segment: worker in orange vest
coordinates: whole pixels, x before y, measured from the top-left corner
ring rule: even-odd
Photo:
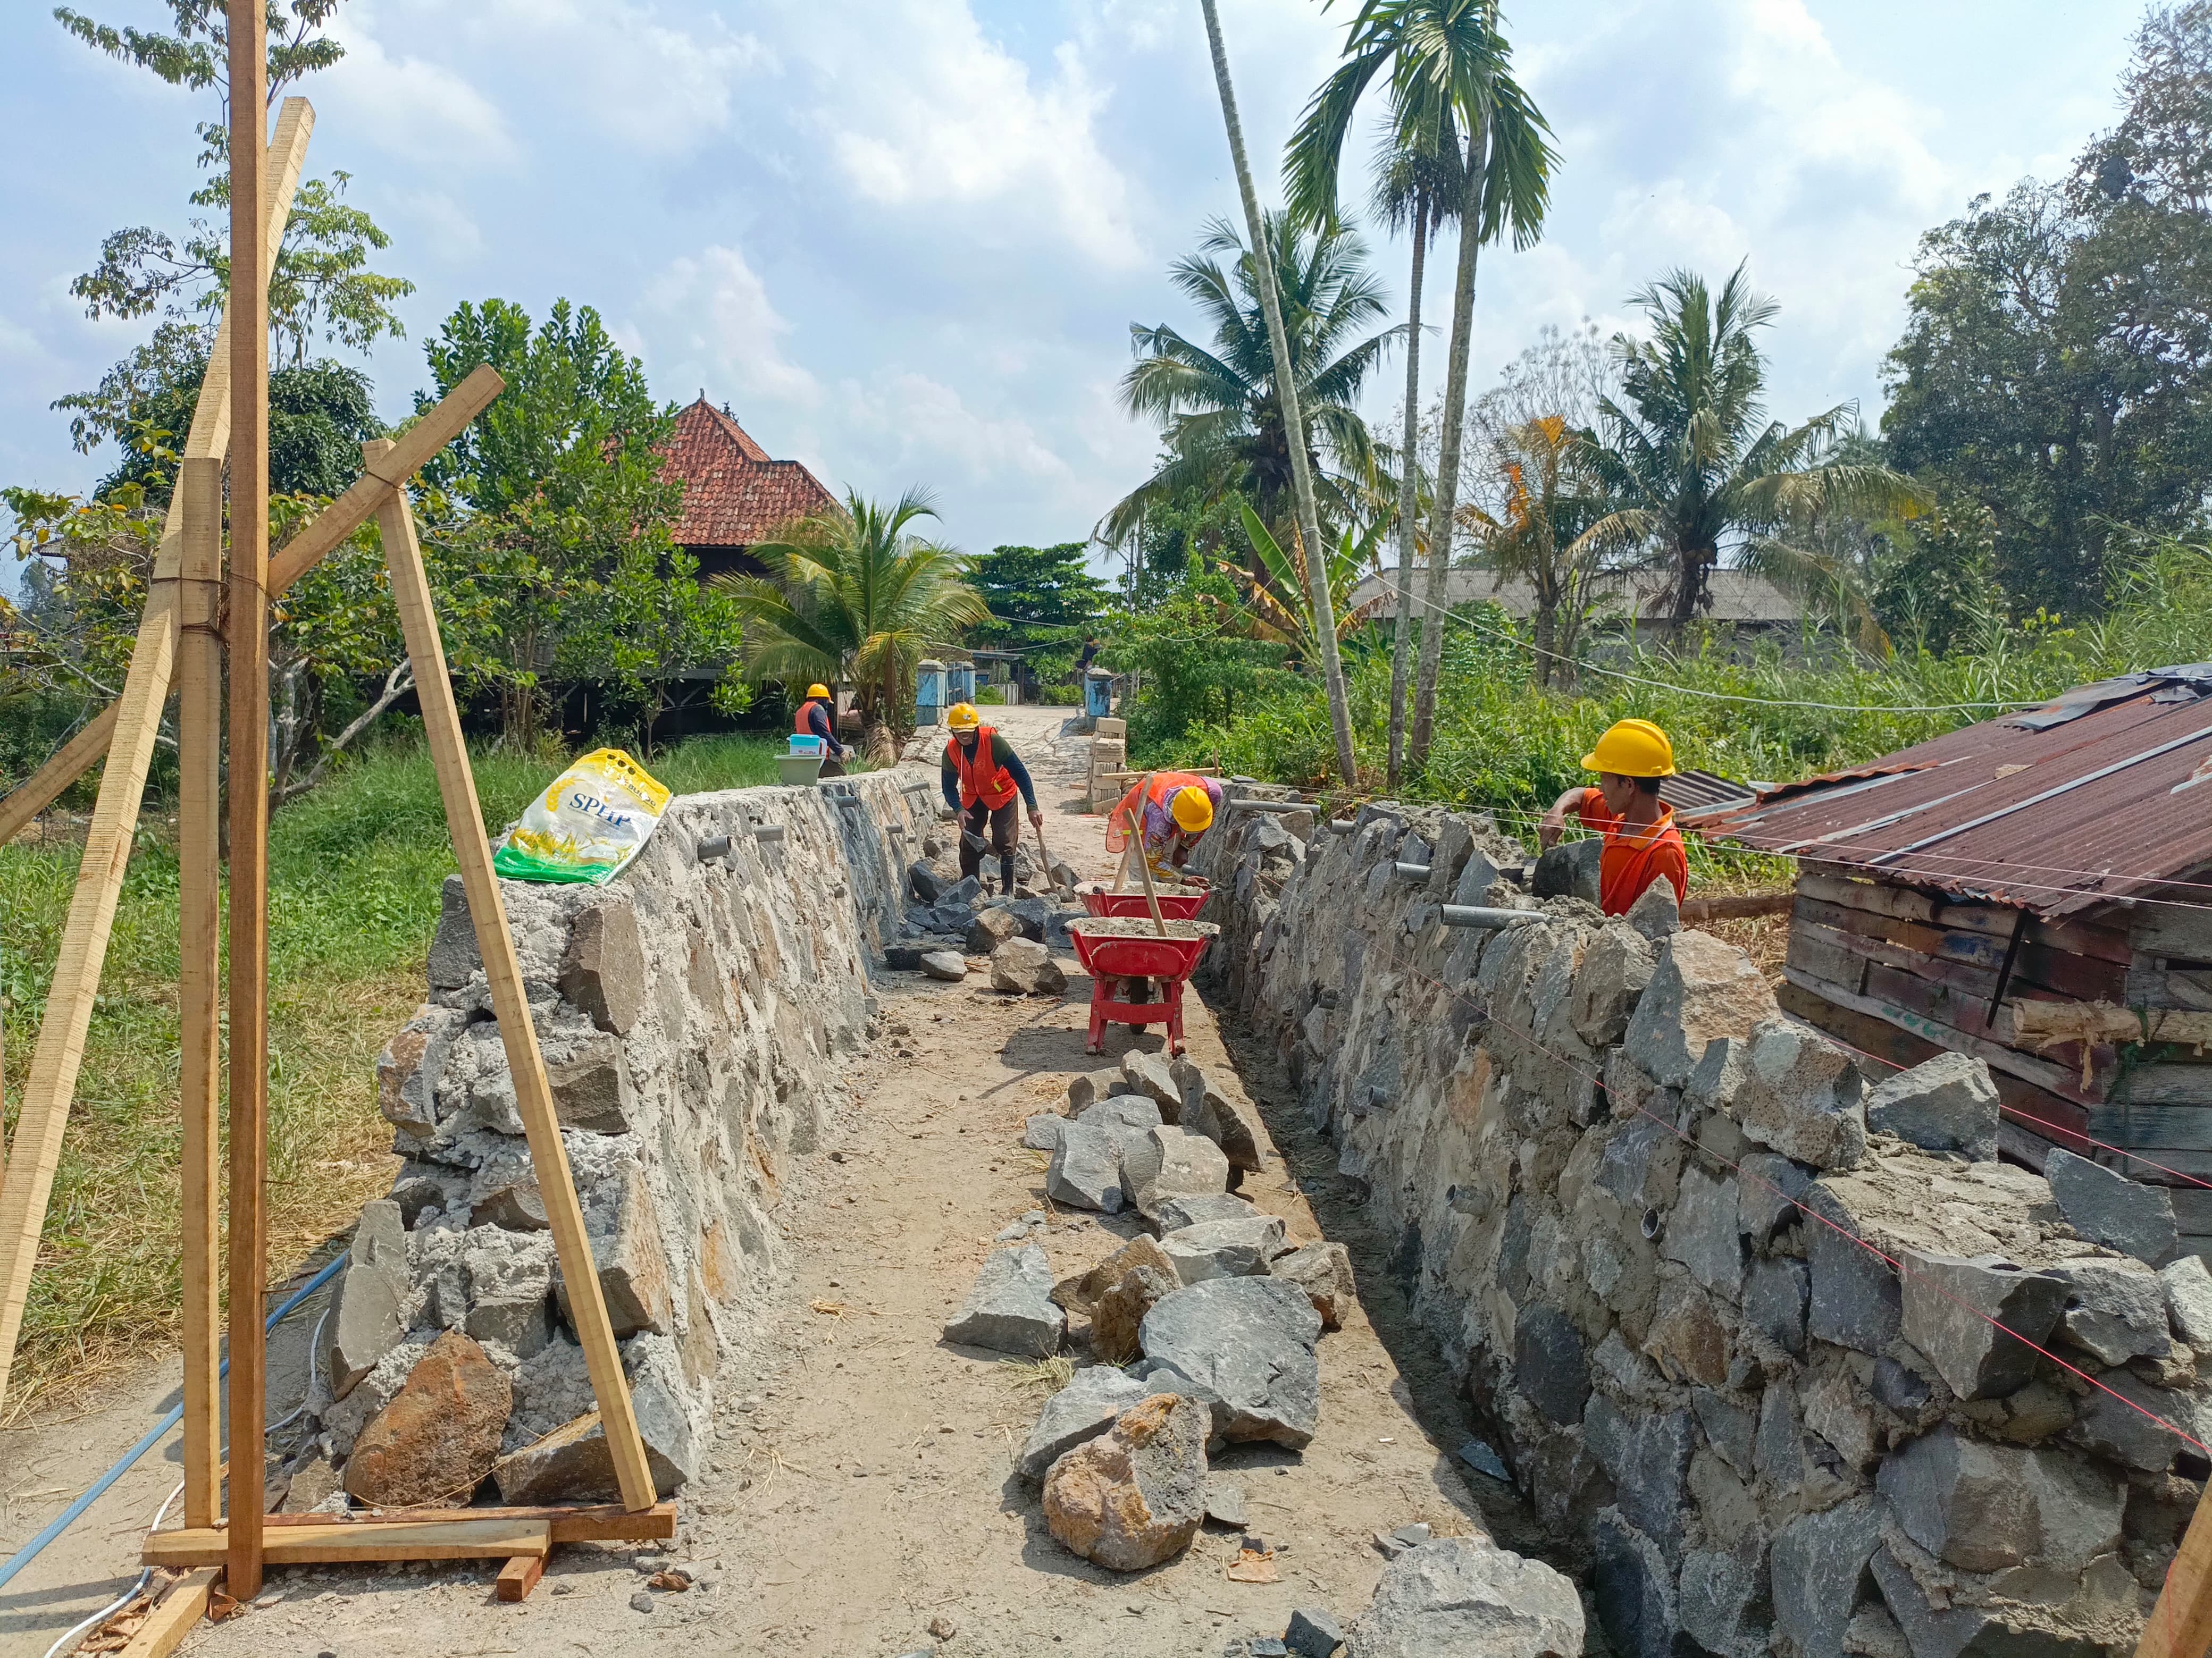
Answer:
[[[852,749],[839,743],[835,733],[835,714],[830,689],[824,683],[816,683],[809,686],[806,697],[794,713],[794,733],[802,736],[817,736],[823,740],[824,760],[820,774],[823,776],[844,775],[843,760],[850,756]]]
[[[1178,772],[1160,772],[1133,786],[1109,815],[1107,850],[1118,853],[1125,848],[1133,830],[1141,834],[1146,857],[1157,876],[1174,880],[1180,873],[1197,841],[1213,823],[1222,795],[1218,780]],[[1140,829],[1139,795],[1143,791]]]
[[[1646,720],[1620,720],[1605,732],[1582,765],[1600,775],[1596,787],[1579,786],[1566,790],[1539,823],[1540,845],[1547,850],[1563,837],[1567,813],[1573,811],[1585,828],[1604,837],[1600,865],[1600,906],[1607,914],[1624,914],[1656,881],[1664,878],[1673,886],[1678,907],[1687,892],[1686,851],[1669,807],[1661,799],[1661,780],[1676,772],[1669,739],[1660,727]]]
[[[1030,822],[1041,829],[1043,817],[1036,802],[1032,780],[1021,758],[1002,735],[983,725],[974,705],[961,701],[948,711],[945,722],[952,734],[945,749],[940,768],[940,786],[945,802],[961,815],[960,868],[963,878],[978,875],[987,844],[996,852],[1000,865],[1001,893],[1011,894],[1015,884],[1014,853],[1018,837],[1015,802],[1018,795],[1027,805]]]

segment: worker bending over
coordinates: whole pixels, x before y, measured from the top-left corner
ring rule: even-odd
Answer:
[[[834,776],[845,774],[842,762],[850,756],[852,749],[839,743],[835,733],[834,712],[830,691],[825,684],[816,683],[809,686],[805,699],[795,712],[794,733],[802,736],[815,736],[823,739],[824,761],[819,775]]]
[[[1675,773],[1670,741],[1661,728],[1648,720],[1620,720],[1601,737],[1593,752],[1582,759],[1585,768],[1599,773],[1598,786],[1572,787],[1561,795],[1539,824],[1540,845],[1547,850],[1559,842],[1569,811],[1576,813],[1583,827],[1603,836],[1600,868],[1600,906],[1607,914],[1623,914],[1662,877],[1673,884],[1678,907],[1687,893],[1686,853],[1670,808],[1661,801],[1661,780]]]
[[[950,709],[945,721],[952,734],[945,750],[940,768],[940,786],[946,803],[961,814],[960,867],[963,878],[978,875],[986,845],[985,829],[1000,864],[1000,892],[1011,895],[1015,884],[1014,853],[1018,837],[1015,802],[1018,794],[1026,803],[1030,822],[1041,829],[1043,816],[1036,804],[1032,780],[1022,760],[1002,735],[981,724],[975,707],[963,701]]]
[[[1212,823],[1220,802],[1222,787],[1217,780],[1177,772],[1159,772],[1133,786],[1109,815],[1107,850],[1120,853],[1128,843],[1130,829],[1138,821],[1139,792],[1143,792],[1141,834],[1146,857],[1156,876],[1172,880],[1178,877],[1197,841]]]

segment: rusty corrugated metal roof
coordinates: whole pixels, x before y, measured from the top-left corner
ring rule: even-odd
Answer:
[[[1750,805],[1711,809],[1684,816],[1684,826],[1753,848],[1820,859],[1918,885],[2013,904],[2051,919],[2160,892],[2161,886],[2212,869],[2212,778],[2185,787],[2212,757],[2212,664],[2142,673],[2078,689],[2040,708],[1960,729],[1869,764],[1768,792]]]
[[[1693,768],[1682,768],[1662,780],[1661,793],[1663,802],[1675,809],[1678,815],[1713,811],[1723,806],[1751,802],[1755,793],[1751,786],[1718,774]]]

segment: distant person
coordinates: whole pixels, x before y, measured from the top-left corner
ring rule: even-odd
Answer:
[[[1107,850],[1117,853],[1125,848],[1133,828],[1141,834],[1144,853],[1156,876],[1170,880],[1178,879],[1199,838],[1212,826],[1222,799],[1221,786],[1217,780],[1185,773],[1159,772],[1133,786],[1109,815]],[[1144,791],[1139,828],[1139,792]]]
[[[1653,884],[1662,877],[1673,885],[1678,907],[1687,894],[1686,853],[1671,809],[1661,799],[1661,780],[1676,773],[1669,738],[1658,726],[1644,720],[1620,720],[1606,732],[1581,764],[1600,775],[1596,787],[1577,786],[1564,793],[1540,822],[1540,847],[1548,850],[1562,839],[1568,813],[1574,812],[1585,828],[1604,837],[1600,865],[1600,906],[1607,915],[1624,914]]]
[[[800,736],[815,736],[823,739],[823,762],[819,774],[824,776],[845,775],[844,760],[849,758],[854,750],[836,739],[834,724],[834,706],[829,687],[817,682],[809,686],[805,700],[795,712],[794,733]]]
[[[1094,635],[1086,635],[1077,666],[1077,671],[1079,675],[1089,669],[1101,648],[1100,641]]]
[[[1042,816],[1036,801],[1032,780],[1022,760],[1004,737],[981,723],[975,706],[963,701],[951,708],[945,722],[952,734],[945,749],[940,770],[940,787],[947,804],[961,815],[960,870],[963,878],[978,875],[987,843],[996,853],[1000,865],[1000,892],[1011,895],[1015,884],[1015,848],[1018,838],[1015,803],[1018,796],[1027,805],[1030,822],[1041,829]]]

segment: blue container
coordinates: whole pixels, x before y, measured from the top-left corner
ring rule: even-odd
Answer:
[[[973,662],[950,664],[945,669],[946,686],[945,695],[948,706],[962,702],[973,703],[975,696],[976,672]]]
[[[793,733],[789,738],[789,753],[796,755],[820,756],[823,750],[823,739],[817,735],[805,735]]]
[[[1085,671],[1083,690],[1086,714],[1093,719],[1111,717],[1111,689],[1113,676],[1109,670],[1091,668]]]
[[[940,722],[943,709],[946,707],[945,685],[946,674],[944,664],[933,659],[925,659],[917,665],[916,683],[916,726],[924,728],[935,726]]]

